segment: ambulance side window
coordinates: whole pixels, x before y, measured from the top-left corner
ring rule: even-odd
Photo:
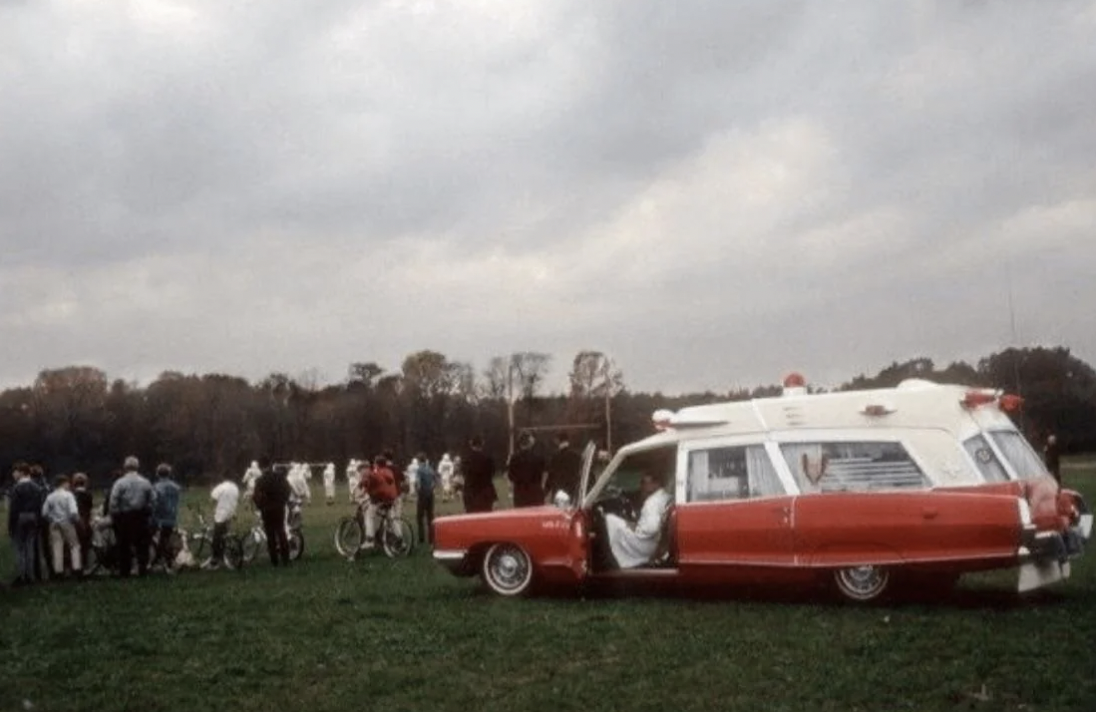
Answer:
[[[1003,467],[987,441],[982,435],[976,435],[964,441],[963,446],[974,462],[980,473],[987,483],[1007,482],[1009,478]]]
[[[740,500],[785,494],[774,467],[765,448],[760,445],[728,446],[694,450],[689,453],[688,461],[687,497],[689,502],[708,501]]]

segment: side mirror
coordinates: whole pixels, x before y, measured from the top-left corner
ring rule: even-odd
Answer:
[[[561,509],[568,509],[571,505],[571,499],[565,491],[560,490],[554,495],[553,502],[554,504]]]

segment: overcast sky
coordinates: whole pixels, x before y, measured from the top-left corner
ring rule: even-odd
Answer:
[[[340,381],[352,361],[375,361],[392,370],[412,351],[429,348],[483,368],[490,356],[531,349],[554,355],[553,386],[559,388],[578,349],[603,349],[616,359],[630,388],[671,392],[773,383],[794,368],[823,386],[921,354],[945,362],[991,354],[1014,343],[1008,307],[1011,283],[1018,344],[1062,345],[1096,363],[1096,1],[805,2],[486,0],[355,2],[91,1],[0,1],[0,384],[29,384],[41,368],[85,363],[145,384],[163,370],[228,373],[256,380],[273,371],[317,370],[323,382]]]

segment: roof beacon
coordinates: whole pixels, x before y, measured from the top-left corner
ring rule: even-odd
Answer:
[[[794,372],[787,375],[783,382],[783,396],[793,396],[806,395],[807,393],[805,378],[799,372]]]

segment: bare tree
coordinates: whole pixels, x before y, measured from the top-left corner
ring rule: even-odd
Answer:
[[[612,451],[612,416],[611,412],[612,398],[623,389],[623,374],[610,357],[600,351],[586,350],[576,354],[569,377],[571,389],[572,411],[586,411],[586,404],[599,398],[603,407],[603,415],[605,422],[606,449]]]

